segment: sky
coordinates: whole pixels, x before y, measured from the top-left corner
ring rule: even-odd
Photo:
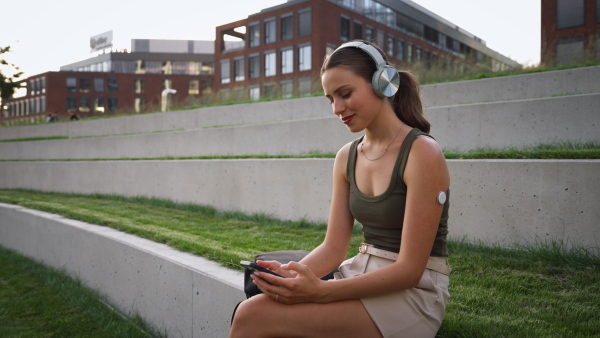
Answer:
[[[0,18],[0,47],[11,46],[12,53],[2,55],[8,61],[17,65],[26,77],[50,71],[58,71],[61,66],[96,56],[90,52],[90,37],[113,30],[113,49],[131,49],[131,39],[215,40],[215,26],[247,18],[265,8],[285,3],[287,0],[221,0],[217,2],[202,0],[172,0],[166,1],[144,0],[104,0],[90,3],[79,0],[31,0],[23,1],[11,0],[3,3]],[[486,41],[488,47],[526,66],[538,64],[540,59],[541,0],[512,0],[496,1],[474,0],[413,0],[418,4]]]

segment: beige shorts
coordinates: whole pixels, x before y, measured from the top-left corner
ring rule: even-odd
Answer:
[[[449,277],[441,273],[426,268],[417,287],[376,297],[362,298],[362,302],[370,316],[380,331],[383,337],[435,337],[444,318],[446,305],[449,295],[448,289]],[[344,262],[339,268],[340,272],[335,274],[335,279],[347,278],[362,274],[392,264],[393,260],[371,255],[359,253],[358,255]],[[443,257],[430,257],[428,261],[447,266],[447,259]]]

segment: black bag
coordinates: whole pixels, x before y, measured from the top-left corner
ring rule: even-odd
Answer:
[[[297,262],[304,258],[310,252],[303,250],[284,250],[282,251],[278,251],[265,253],[255,256],[255,260],[269,261],[274,260],[284,264],[294,261]],[[252,271],[247,268],[246,267],[244,277],[244,291],[248,299],[249,298],[262,292],[252,281],[251,277]],[[322,278],[322,280],[334,279],[333,274],[339,270],[336,269]],[[231,322],[232,324],[238,306],[242,303],[240,302],[235,307],[232,315]]]
[[[279,262],[283,264],[289,263],[291,261],[297,262],[303,259],[310,252],[303,250],[285,250],[279,251],[271,252],[260,254],[255,257],[255,260],[270,261],[274,260]],[[244,278],[244,291],[248,299],[249,298],[262,292],[252,281],[251,277],[252,271],[246,268]],[[325,280],[333,279],[333,275],[337,270],[337,269],[320,279]]]

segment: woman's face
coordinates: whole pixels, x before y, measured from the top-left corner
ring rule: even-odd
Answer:
[[[382,107],[384,100],[376,95],[373,90],[370,83],[363,78],[344,67],[335,67],[327,70],[323,73],[321,78],[325,96],[330,100],[334,114],[339,117],[351,132],[358,132],[363,130],[368,127]]]

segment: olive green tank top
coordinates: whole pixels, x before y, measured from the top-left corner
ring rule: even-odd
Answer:
[[[347,167],[347,173],[350,186],[350,192],[349,201],[350,209],[355,219],[362,224],[365,243],[371,244],[380,249],[395,252],[399,252],[402,233],[406,202],[407,187],[403,180],[403,176],[411,146],[417,137],[423,135],[432,137],[418,129],[414,128],[409,133],[403,142],[394,167],[390,184],[383,194],[376,196],[365,195],[356,187],[355,172],[357,148],[363,137],[356,140],[351,144]],[[447,197],[432,250],[430,256],[443,257],[448,257],[446,242],[449,202],[449,191],[446,191]]]

